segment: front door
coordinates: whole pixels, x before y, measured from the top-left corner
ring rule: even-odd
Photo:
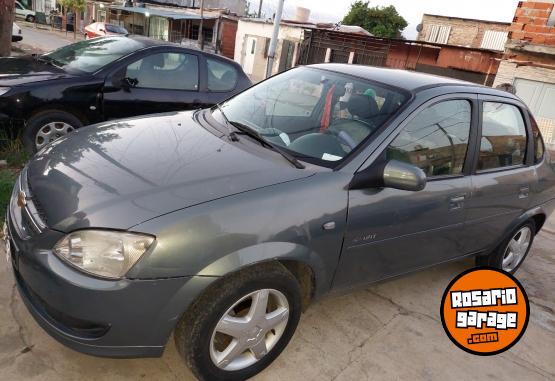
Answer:
[[[199,59],[198,55],[179,52],[161,52],[148,55],[118,70],[117,79],[127,81],[123,86],[106,86],[103,98],[103,107],[105,118],[109,119],[163,112],[190,110],[204,106],[203,95],[199,91]]]
[[[246,51],[245,58],[243,64],[243,68],[246,74],[251,75],[253,74],[254,60],[255,60],[257,39],[256,37],[248,37],[246,41]]]
[[[428,182],[424,191],[414,192],[385,188],[349,191],[348,225],[339,266],[334,282],[334,288],[356,283],[366,283],[401,274],[464,255],[464,228],[466,204],[471,195],[471,181],[468,175],[467,148],[475,138],[471,134],[471,127],[476,105],[476,95],[454,99],[445,99],[428,104],[413,116],[382,152],[381,160],[393,159],[410,163],[420,168],[427,174]]]

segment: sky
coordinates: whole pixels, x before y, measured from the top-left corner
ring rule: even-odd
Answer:
[[[417,38],[416,26],[421,22],[423,13],[498,21],[511,22],[513,18],[519,0],[397,0],[370,0],[370,6],[384,6],[393,5],[409,24],[403,33],[406,38],[411,39]],[[301,6],[311,9],[311,21],[334,22],[340,21],[348,11],[353,0],[285,0],[283,19],[293,18],[295,14],[295,6]],[[263,0],[263,9],[269,17],[277,8],[277,0]],[[258,9],[259,0],[251,0],[251,10]]]

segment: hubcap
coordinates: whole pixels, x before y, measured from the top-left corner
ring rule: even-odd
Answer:
[[[240,370],[252,365],[261,359],[272,349],[282,336],[287,324],[289,316],[289,304],[284,294],[274,289],[263,289],[248,294],[233,304],[220,319],[213,332],[210,343],[210,355],[213,362],[218,368],[230,371]]]
[[[47,144],[61,137],[66,135],[71,132],[74,131],[74,127],[64,122],[50,122],[40,128],[36,136],[35,141],[35,145],[37,150],[39,150]]]
[[[530,227],[522,227],[513,237],[510,241],[505,251],[502,263],[502,269],[508,272],[513,271],[520,263],[523,259],[528,250],[531,241],[532,233]]]

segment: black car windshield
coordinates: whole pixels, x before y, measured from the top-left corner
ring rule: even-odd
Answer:
[[[230,123],[255,130],[260,136],[274,144],[283,147],[297,157],[316,164],[333,167],[374,134],[391,116],[397,112],[408,99],[408,94],[402,90],[342,74],[308,67],[294,69],[256,85],[221,105],[221,109]]]
[[[116,25],[109,24],[105,24],[106,31],[112,33],[124,34],[128,34],[128,31],[124,28],[120,26]]]
[[[81,41],[61,48],[40,57],[69,72],[80,73],[78,72],[92,73],[118,59],[144,47],[144,44],[136,40],[124,37],[106,37],[102,38]]]

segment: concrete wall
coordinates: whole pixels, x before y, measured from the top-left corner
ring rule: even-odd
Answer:
[[[255,82],[263,80],[265,76],[267,61],[267,57],[264,56],[265,51],[266,39],[271,39],[273,28],[273,24],[268,22],[262,22],[239,20],[236,34],[234,60],[243,66],[244,59],[246,52],[246,42],[248,37],[257,37],[256,47],[253,71],[251,78]],[[277,74],[281,55],[282,41],[287,40],[296,43],[294,57],[298,55],[298,47],[303,35],[303,27],[291,26],[282,24],[278,36],[278,43],[276,49],[275,58],[272,70],[272,74]]]
[[[425,41],[432,25],[452,26],[447,44],[476,48],[480,48],[484,34],[486,30],[503,31],[508,31],[510,24],[456,18],[430,15],[425,14],[422,19],[423,29],[418,35],[418,41]]]

